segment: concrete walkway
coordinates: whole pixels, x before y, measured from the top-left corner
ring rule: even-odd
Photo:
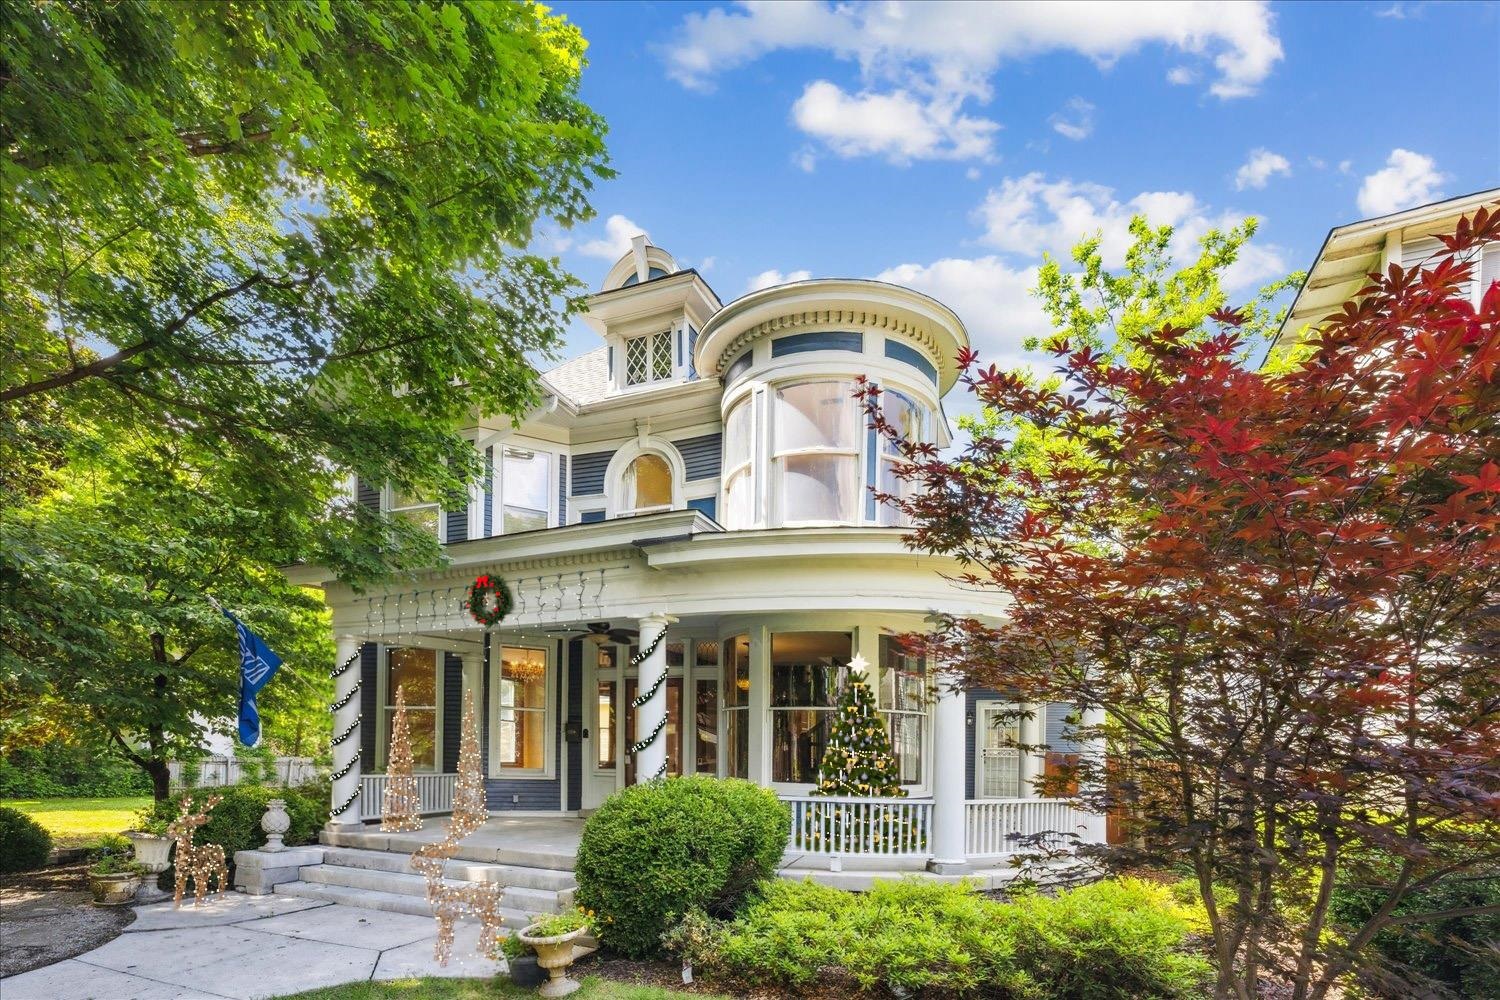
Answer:
[[[170,901],[138,907],[137,920],[116,939],[74,958],[0,981],[0,996],[7,1000],[199,1000],[217,998],[255,1000],[359,980],[423,976],[488,977],[500,971],[503,963],[473,956],[479,930],[477,923],[463,921],[456,932],[452,958],[445,969],[433,960],[435,925],[433,918],[371,910],[279,895],[251,896],[230,892],[215,897],[196,909],[189,902],[174,910]]]

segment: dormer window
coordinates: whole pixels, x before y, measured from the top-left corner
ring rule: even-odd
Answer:
[[[672,345],[672,335],[669,330],[632,338],[625,340],[625,385],[630,386],[671,379],[673,372]]]

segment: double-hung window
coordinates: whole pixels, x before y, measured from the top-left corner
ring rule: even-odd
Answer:
[[[780,523],[857,521],[860,490],[858,460],[861,419],[851,380],[820,380],[782,386],[775,393],[774,473],[779,495]]]
[[[925,439],[926,410],[918,403],[901,392],[888,389],[881,394],[883,417],[903,441],[918,443]],[[898,444],[884,435],[879,435],[878,479],[876,487],[879,492],[902,500],[909,499],[916,491],[920,484],[900,477],[899,471],[907,462],[898,449]],[[909,527],[911,519],[891,502],[882,502],[877,509],[878,525],[889,527]]]
[[[382,725],[385,757],[389,762],[398,689],[403,697],[414,771],[438,771],[437,749],[438,659],[437,652],[431,649],[409,648],[390,648],[387,652],[387,670]]]
[[[725,419],[724,440],[724,480],[725,526],[732,529],[752,528],[755,520],[755,480],[753,472],[755,399],[753,395],[746,397],[731,408]]]
[[[438,503],[418,494],[405,492],[393,486],[390,490],[390,501],[387,508],[388,513],[402,517],[417,527],[438,536],[440,519]]]
[[[500,660],[496,749],[498,767],[502,772],[542,774],[546,768],[549,674],[547,653],[544,649],[506,646],[498,649]]]
[[[673,373],[672,336],[671,330],[630,338],[625,341],[625,384],[631,386],[670,379]]]
[[[880,639],[880,708],[886,722],[901,785],[917,785],[922,783],[925,733],[929,696],[925,658],[908,654],[894,637],[883,635]]]
[[[549,523],[551,488],[551,455],[544,452],[508,446],[503,449],[501,472],[501,489],[503,512],[502,529],[505,534],[547,528]]]

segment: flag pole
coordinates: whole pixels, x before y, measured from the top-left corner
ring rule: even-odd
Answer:
[[[219,601],[211,595],[205,593],[204,597],[213,608],[223,614],[223,608]]]

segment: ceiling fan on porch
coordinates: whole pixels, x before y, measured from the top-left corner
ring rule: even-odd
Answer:
[[[639,635],[638,630],[611,628],[610,622],[586,622],[586,630],[581,632],[574,629],[548,630],[563,633],[568,640],[582,637],[598,646],[607,642],[628,645],[636,643]]]

